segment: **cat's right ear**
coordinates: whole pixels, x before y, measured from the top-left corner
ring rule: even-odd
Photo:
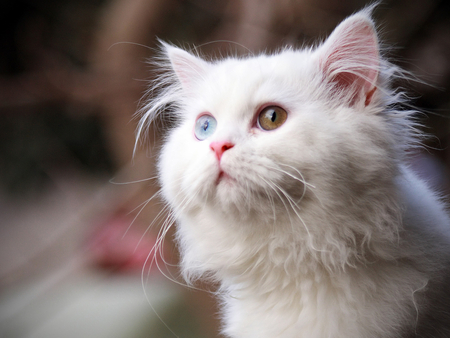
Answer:
[[[163,42],[161,42],[164,50],[170,62],[171,66],[181,85],[185,90],[190,90],[195,83],[203,78],[207,72],[210,64],[198,57],[197,57],[186,51]]]

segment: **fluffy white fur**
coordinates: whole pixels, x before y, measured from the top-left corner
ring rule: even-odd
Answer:
[[[389,87],[390,81],[401,73],[380,56],[377,37],[369,10],[364,10],[343,21],[323,44],[311,50],[285,49],[274,55],[261,55],[208,62],[183,50],[164,44],[165,56],[162,61],[166,69],[153,88],[159,92],[147,105],[140,125],[139,134],[159,115],[164,119],[175,118],[176,124],[170,131],[161,152],[159,170],[163,196],[170,207],[177,224],[177,238],[182,255],[182,270],[187,282],[202,277],[208,277],[220,282],[223,301],[224,335],[236,338],[266,338],[450,337],[447,307],[435,308],[434,302],[448,297],[444,282],[448,275],[450,221],[438,199],[403,163],[406,149],[415,143],[414,126],[409,112],[397,109],[403,97]],[[282,106],[288,113],[287,122],[273,131],[260,130],[255,122],[258,112],[266,104]],[[217,131],[205,141],[196,140],[193,131],[197,116],[207,112],[217,119]],[[209,146],[213,141],[229,141],[235,146],[223,153],[220,163]],[[227,173],[227,177],[219,179],[220,169]]]

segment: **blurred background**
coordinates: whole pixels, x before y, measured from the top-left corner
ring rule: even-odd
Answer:
[[[250,51],[270,51],[285,45],[304,46],[325,38],[340,21],[370,2],[361,0],[28,0],[2,0],[0,7],[0,337],[127,337],[217,337],[219,328],[216,302],[209,296],[215,285],[197,285],[198,290],[183,287],[177,271],[177,253],[172,241],[172,231],[168,233],[161,252],[153,250],[164,217],[160,200],[150,198],[158,191],[154,165],[160,135],[151,131],[152,136],[133,156],[134,132],[137,122],[133,116],[155,70],[145,62],[154,55],[158,38],[186,47],[200,44],[203,55],[244,54]],[[390,58],[426,83],[398,83],[414,98],[414,104],[424,112],[420,117],[424,131],[433,136],[426,140],[428,147],[413,154],[410,164],[440,192],[449,193],[450,136],[450,2],[443,0],[386,0],[377,7],[375,16]]]

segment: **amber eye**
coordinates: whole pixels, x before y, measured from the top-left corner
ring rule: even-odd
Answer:
[[[273,130],[281,126],[286,121],[287,117],[287,112],[280,107],[276,106],[270,106],[263,109],[259,115],[258,119],[258,123],[260,127],[264,130]]]

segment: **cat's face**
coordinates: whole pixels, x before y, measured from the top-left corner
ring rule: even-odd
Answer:
[[[313,51],[307,50],[299,51],[287,50],[273,56],[258,56],[241,59],[231,58],[212,63],[208,63],[181,50],[167,46],[169,58],[180,83],[180,124],[170,132],[160,158],[160,172],[164,194],[173,207],[188,211],[209,206],[217,208],[218,212],[248,215],[264,214],[264,218],[273,219],[281,211],[292,208],[291,204],[306,203],[313,195],[317,184],[324,188],[333,184],[336,175],[359,175],[347,170],[348,162],[362,161],[357,152],[373,143],[366,131],[372,128],[371,135],[382,130],[380,119],[364,111],[371,102],[378,73],[373,71],[378,65],[378,48],[373,29],[364,21],[351,37],[338,30],[323,46]],[[361,55],[352,50],[353,60],[344,60],[354,64],[355,70],[342,65],[343,58],[349,57],[348,50],[341,51],[350,45],[345,39],[359,40]],[[383,155],[375,150],[374,161]]]
[[[322,113],[325,109],[310,99],[314,94],[307,82],[300,84],[297,78],[308,80],[308,68],[306,62],[294,63],[298,58],[307,57],[290,51],[274,57],[254,58],[239,61],[231,59],[211,66],[205,77],[192,88],[191,102],[184,108],[184,120],[171,134],[164,150],[161,163],[161,173],[165,186],[170,186],[173,194],[178,194],[177,201],[190,200],[199,205],[213,203],[225,210],[230,207],[245,210],[252,208],[270,208],[277,196],[288,192],[297,200],[303,193],[303,174],[316,156],[313,143],[323,142],[319,126],[324,123]]]

